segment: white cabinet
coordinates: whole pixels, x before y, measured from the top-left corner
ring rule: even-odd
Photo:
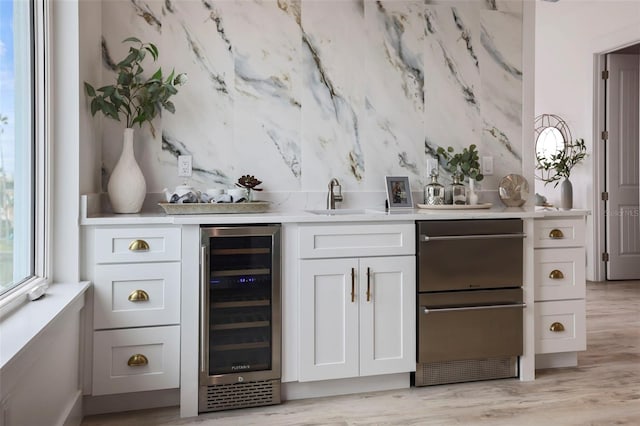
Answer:
[[[415,256],[407,255],[413,251],[413,224],[371,225],[351,225],[300,227],[300,253],[311,258],[300,260],[299,382],[312,381],[415,371]],[[333,242],[338,246],[340,254],[361,254],[357,257],[335,258],[319,258],[335,253],[330,247]],[[390,256],[362,257],[363,253],[385,254],[385,244]],[[312,247],[311,242],[316,246],[323,245],[321,252]],[[346,233],[350,238],[343,238]]]
[[[576,352],[586,350],[585,274],[584,217],[554,217],[534,220],[534,255],[536,346],[536,368],[544,368],[558,366],[565,366],[577,363]],[[563,356],[555,358],[561,361],[554,361],[554,356],[559,354]],[[567,353],[572,357],[566,358]]]
[[[94,318],[92,379],[92,395],[101,395],[175,388],[179,386],[180,290],[181,231],[179,227],[165,226],[133,226],[111,227],[105,226],[90,229],[89,250],[93,250],[88,268],[90,277],[94,284],[94,299],[93,308]]]

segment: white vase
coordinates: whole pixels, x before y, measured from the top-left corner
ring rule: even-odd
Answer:
[[[573,207],[573,197],[572,184],[568,178],[566,178],[562,181],[560,189],[561,191],[561,195],[560,208],[563,210],[571,210]]]
[[[469,178],[469,187],[467,191],[467,204],[472,205],[477,205],[478,203],[478,195],[475,188],[475,183],[476,183],[475,179]]]
[[[146,184],[144,176],[135,158],[133,147],[133,137],[134,131],[131,127],[124,130],[123,145],[121,155],[116,165],[111,174],[108,185],[108,193],[112,208],[115,213],[137,213],[141,210],[146,194]]]

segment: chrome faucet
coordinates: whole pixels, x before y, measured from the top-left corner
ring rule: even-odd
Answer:
[[[327,209],[335,209],[335,203],[336,201],[340,202],[343,201],[343,197],[341,193],[341,187],[339,182],[336,178],[332,178],[328,186]]]

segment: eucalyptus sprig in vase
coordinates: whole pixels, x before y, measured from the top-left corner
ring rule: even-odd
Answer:
[[[561,182],[561,197],[560,208],[564,210],[569,210],[573,208],[573,195],[572,184],[570,180],[571,170],[577,165],[584,160],[587,155],[586,150],[586,145],[584,139],[580,138],[573,142],[567,144],[564,149],[559,151],[554,154],[547,157],[543,156],[537,156],[537,168],[545,172],[543,180],[545,184],[554,183],[554,188]]]
[[[475,182],[481,181],[484,177],[480,169],[479,154],[475,144],[470,144],[468,148],[466,147],[460,152],[456,153],[454,148],[449,146],[446,150],[439,146],[436,153],[446,161],[447,169],[453,175],[454,185],[463,183],[465,177],[467,177],[469,182],[469,195],[463,186],[454,188],[460,188],[459,193],[452,196],[454,204],[465,204],[468,198],[469,204],[477,204],[478,197],[475,191]]]
[[[136,213],[140,211],[146,195],[146,183],[141,170],[135,159],[133,148],[133,128],[136,124],[142,127],[144,123],[149,123],[151,133],[156,134],[152,122],[162,109],[175,113],[175,106],[169,99],[178,92],[176,86],[186,83],[186,74],[171,72],[168,76],[164,76],[160,67],[149,77],[144,77],[144,70],[142,64],[147,55],[151,55],[153,62],[157,61],[159,54],[158,48],[152,43],[144,43],[134,37],[129,37],[122,42],[131,44],[127,56],[116,64],[116,84],[103,86],[96,89],[89,83],[84,83],[87,96],[91,99],[90,109],[93,116],[98,112],[102,112],[105,116],[125,123],[122,153],[111,174],[108,185],[108,192],[113,211],[117,213]]]

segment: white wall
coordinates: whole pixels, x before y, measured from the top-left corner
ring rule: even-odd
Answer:
[[[590,154],[582,165],[577,166],[572,173],[571,179],[574,189],[574,208],[597,208],[592,195],[594,184],[593,143],[598,141],[594,134],[594,54],[602,53],[640,41],[640,1],[634,0],[625,1],[607,0],[594,1],[582,0],[562,0],[557,3],[536,1],[535,69],[535,114],[550,113],[559,115],[569,124],[574,139],[584,138]],[[587,279],[594,281],[596,257],[594,224],[591,216],[587,221]],[[536,191],[546,196],[551,203],[559,205],[559,186],[555,188],[536,181]]]
[[[52,159],[52,187],[53,192],[52,203],[51,237],[52,279],[57,282],[79,282],[79,172],[79,84],[78,64],[79,60],[78,1],[67,1],[51,2],[51,40],[49,44],[51,57],[51,110],[52,128],[50,144],[53,148]]]

